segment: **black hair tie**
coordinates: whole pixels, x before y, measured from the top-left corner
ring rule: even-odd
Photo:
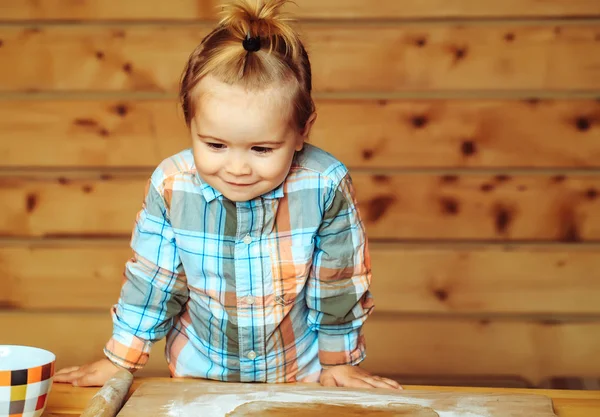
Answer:
[[[259,51],[261,47],[261,43],[260,38],[259,36],[254,37],[250,37],[249,33],[246,38],[246,39],[243,40],[243,46],[246,51],[251,52],[255,52]]]

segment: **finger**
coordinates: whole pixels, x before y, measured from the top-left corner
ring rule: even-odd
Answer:
[[[72,382],[79,377],[79,371],[74,371],[72,372],[66,373],[58,375],[55,375],[53,381],[56,382],[67,382],[71,383]]]
[[[60,375],[58,376],[59,380],[56,381],[60,382],[67,382],[72,383],[77,379],[83,376],[86,372],[82,369],[81,368],[79,369],[71,372],[67,374]]]
[[[329,373],[325,373],[321,375],[320,379],[320,383],[322,386],[329,387],[336,387],[338,386],[336,381],[334,377]]]
[[[59,370],[55,373],[55,377],[57,375],[61,375],[63,374],[72,372],[77,370],[81,367],[77,366],[73,366],[71,367],[63,368]]]
[[[375,386],[368,382],[369,381],[364,379],[358,378],[350,378],[346,380],[345,380],[341,386],[343,387],[356,388],[375,388],[373,387]]]
[[[397,386],[392,385],[391,381],[386,380],[382,379],[373,379],[372,382],[370,381],[374,387],[378,388],[389,389],[397,389]]]
[[[82,387],[103,386],[104,382],[100,380],[98,373],[95,372],[91,373],[87,373],[82,376],[74,381],[72,386]]]
[[[379,382],[380,383],[384,383],[389,387],[396,389],[403,389],[398,382],[390,379],[377,376],[373,376],[373,379]],[[383,388],[388,388],[384,386]]]

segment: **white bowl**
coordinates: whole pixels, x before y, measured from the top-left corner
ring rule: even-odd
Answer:
[[[34,347],[10,345],[0,345],[0,417],[7,417],[15,415],[22,417],[41,417],[47,402],[47,397],[51,390],[54,373],[55,355],[48,351]]]

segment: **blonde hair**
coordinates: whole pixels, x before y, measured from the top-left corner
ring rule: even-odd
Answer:
[[[293,107],[292,121],[299,130],[303,130],[309,118],[314,111],[314,103],[311,96],[312,84],[310,62],[306,51],[298,35],[288,23],[288,20],[280,15],[280,9],[288,0],[235,0],[223,7],[221,20],[216,28],[203,39],[190,56],[182,76],[179,95],[186,123],[189,127],[195,112],[193,90],[204,76],[210,75],[227,84],[239,85],[249,90],[261,90],[267,87],[291,82],[294,87],[291,103]],[[260,49],[253,52],[246,50],[243,43],[246,38],[260,38]]]

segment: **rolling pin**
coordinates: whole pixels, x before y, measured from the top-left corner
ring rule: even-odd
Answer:
[[[133,375],[129,372],[125,370],[120,370],[104,384],[102,388],[95,394],[82,412],[81,417],[115,417],[123,405],[133,381]]]

